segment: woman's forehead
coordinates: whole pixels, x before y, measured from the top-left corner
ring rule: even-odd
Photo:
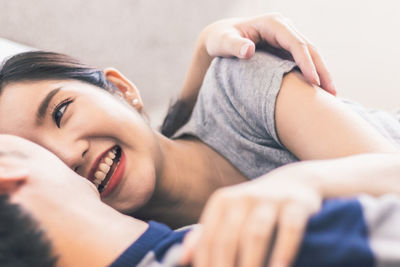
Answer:
[[[5,91],[10,91],[11,89],[16,90],[18,89],[23,90],[28,90],[32,91],[33,90],[37,92],[42,91],[51,90],[52,87],[63,86],[67,87],[71,85],[81,84],[85,84],[83,82],[76,80],[28,80],[26,81],[21,81],[11,82],[5,85],[2,89],[2,94],[4,90]]]
[[[36,81],[34,82],[24,82],[12,83],[2,88],[2,92],[0,96],[0,134],[12,134],[24,136],[23,132],[31,129],[40,103],[51,90],[60,84],[54,81]]]
[[[74,80],[40,80],[38,81],[30,81],[14,82],[9,84],[2,88],[0,98],[0,102],[10,102],[16,105],[16,103],[25,103],[28,105],[32,106],[36,103],[38,103],[44,99],[51,91],[58,88],[62,91],[73,91],[77,92],[82,93],[88,92],[87,87],[95,87],[80,81]],[[16,109],[19,107],[15,107]]]

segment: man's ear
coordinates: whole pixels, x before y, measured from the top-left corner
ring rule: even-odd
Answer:
[[[27,180],[28,176],[28,172],[24,170],[19,170],[4,168],[0,168],[0,194],[11,194],[20,188]]]
[[[138,90],[135,85],[124,76],[116,69],[112,68],[106,68],[103,72],[108,81],[110,81],[122,94],[124,98],[129,104],[140,112],[143,108],[143,103]]]

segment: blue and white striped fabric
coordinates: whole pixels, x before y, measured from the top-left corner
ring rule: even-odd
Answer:
[[[386,266],[400,266],[400,199],[392,195],[388,195],[380,198],[375,198],[364,196],[352,199],[339,199],[326,201],[321,212],[311,218],[295,266],[300,267],[311,266],[377,266],[381,267]]]
[[[310,219],[299,254],[294,266],[298,267],[329,266],[351,267],[355,266],[366,267],[372,266],[383,267],[400,266],[400,197],[392,195],[386,195],[379,198],[374,198],[367,196],[349,199],[332,199],[325,201],[321,211]],[[141,266],[175,266],[179,255],[179,248],[184,236],[189,230],[179,231],[173,231],[166,226],[155,222],[150,222],[148,230],[117,259],[110,267]]]

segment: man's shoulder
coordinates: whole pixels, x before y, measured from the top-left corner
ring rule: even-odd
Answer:
[[[193,228],[191,226],[172,231],[168,226],[154,221],[150,221],[148,229],[130,246],[123,252],[120,256],[110,267],[141,266],[159,266],[158,264],[164,263],[167,259],[170,263],[174,259],[178,260],[179,253],[178,249],[183,240],[184,236]]]

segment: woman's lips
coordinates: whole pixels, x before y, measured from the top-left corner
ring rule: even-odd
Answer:
[[[116,168],[114,172],[108,181],[106,186],[105,186],[103,191],[99,194],[102,198],[106,197],[112,193],[113,191],[118,185],[122,179],[125,170],[126,160],[125,154],[121,148],[119,148],[120,150],[120,156],[119,161]]]

